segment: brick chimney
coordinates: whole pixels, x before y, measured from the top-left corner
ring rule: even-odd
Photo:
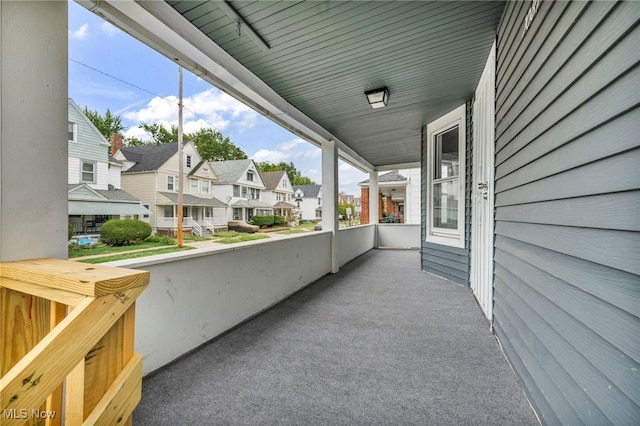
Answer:
[[[110,153],[113,157],[117,151],[123,146],[123,136],[120,134],[112,134],[111,137],[111,149]]]

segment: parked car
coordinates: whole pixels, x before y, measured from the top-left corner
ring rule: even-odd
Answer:
[[[317,222],[314,228],[314,230],[319,231],[317,230],[322,230],[322,222],[320,221],[321,222]]]
[[[254,233],[259,230],[259,226],[249,224],[244,221],[240,220],[236,220],[232,221],[228,221],[227,227],[229,231],[243,232],[248,233]]]

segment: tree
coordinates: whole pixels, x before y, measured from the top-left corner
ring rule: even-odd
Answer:
[[[203,128],[194,133],[183,135],[183,140],[192,140],[200,156],[204,159],[210,161],[220,161],[242,159],[246,159],[247,156],[242,149],[233,144],[229,137],[224,136],[223,134],[211,128]]]
[[[176,142],[178,139],[178,127],[172,124],[169,131],[163,124],[155,123],[150,124],[148,123],[142,122],[138,127],[144,130],[152,139],[156,144],[160,144]],[[184,141],[189,139],[183,138]]]
[[[110,141],[112,133],[113,134],[121,133],[125,126],[122,123],[121,117],[117,115],[113,115],[109,109],[107,109],[104,116],[100,115],[97,111],[91,110],[85,105],[83,112],[106,139]]]
[[[293,186],[294,185],[316,185],[316,183],[307,176],[303,176],[301,172],[296,168],[293,162],[285,163],[287,162],[280,162],[276,164],[267,162],[258,162],[256,165],[260,171],[279,171],[284,170],[287,174]]]

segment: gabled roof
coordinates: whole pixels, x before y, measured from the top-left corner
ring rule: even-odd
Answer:
[[[127,173],[149,171],[153,171],[157,170],[171,158],[178,150],[178,142],[173,143],[146,145],[135,147],[124,147],[119,150],[125,157],[129,161],[137,163],[122,173]],[[184,145],[191,142],[185,142]]]
[[[264,184],[267,190],[272,191],[276,189],[282,178],[287,172],[280,170],[282,171],[276,171],[260,172]]]
[[[407,178],[401,174],[400,174],[398,170],[394,170],[390,172],[379,176],[378,177],[378,183],[385,183],[402,182],[406,182]],[[369,186],[369,179],[359,182],[359,186]]]
[[[241,159],[239,160],[233,160],[210,162],[211,165],[215,173],[218,177],[219,183],[234,183],[239,181],[242,177],[244,173],[252,162],[252,159]]]
[[[293,188],[294,194],[299,188],[304,194],[304,198],[317,198],[321,190],[322,186],[323,185],[294,185]]]
[[[86,126],[92,129],[99,138],[100,140],[100,145],[107,147],[111,146],[111,144],[97,128],[93,123],[86,115],[82,109],[78,106],[72,98],[68,98],[68,108],[72,108],[76,110],[79,115],[83,120]]]

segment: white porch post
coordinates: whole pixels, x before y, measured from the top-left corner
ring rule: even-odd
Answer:
[[[336,242],[336,238],[339,224],[338,219],[337,199],[338,191],[338,152],[337,145],[332,140],[322,144],[322,222],[323,230],[332,230],[331,247],[331,273],[337,273],[339,268],[337,259]]]
[[[376,231],[375,233],[374,246],[376,249],[378,246],[377,233],[379,209],[378,199],[379,199],[378,175],[378,171],[370,171],[369,174],[369,223],[374,224]]]
[[[67,145],[68,49],[67,44],[68,22],[67,1],[0,1],[0,182],[0,262],[45,257],[67,259],[68,219],[67,178]]]

